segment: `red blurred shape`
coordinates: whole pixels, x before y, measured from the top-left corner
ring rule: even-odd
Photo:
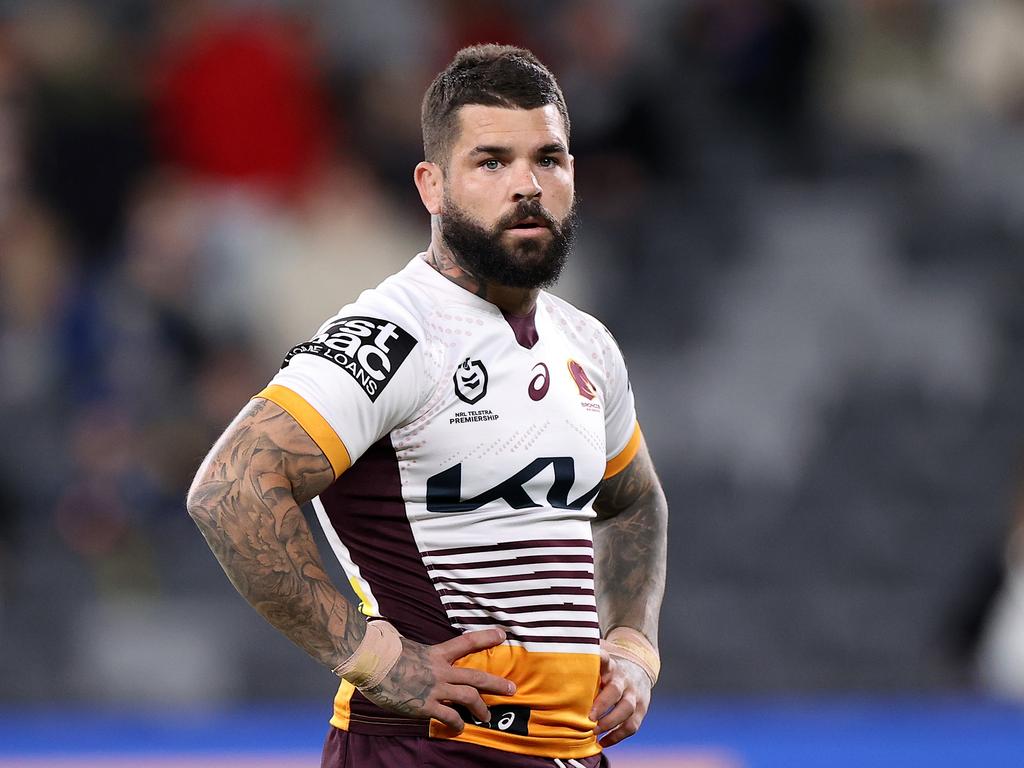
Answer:
[[[303,181],[325,155],[329,144],[328,109],[310,53],[301,43],[300,35],[283,21],[267,18],[226,18],[206,24],[161,56],[154,100],[155,132],[165,159],[203,175],[227,180],[253,182],[289,191]]]

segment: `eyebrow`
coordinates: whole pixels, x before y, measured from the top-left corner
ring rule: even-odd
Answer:
[[[494,145],[478,145],[470,151],[470,157],[483,154],[499,156],[507,156],[513,154],[512,148],[508,146]],[[567,150],[561,142],[554,142],[541,146],[536,153],[545,155],[554,154],[567,154]]]

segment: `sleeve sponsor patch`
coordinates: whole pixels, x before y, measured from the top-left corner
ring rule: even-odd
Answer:
[[[333,362],[348,373],[361,387],[372,402],[376,400],[417,343],[413,336],[392,322],[370,317],[354,316],[334,320],[309,341],[298,345],[290,350],[283,361],[282,368],[286,367],[294,356],[300,354],[312,354]]]

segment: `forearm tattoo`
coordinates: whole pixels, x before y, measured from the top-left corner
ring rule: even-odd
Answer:
[[[335,479],[329,461],[296,422],[276,404],[257,398],[250,402],[209,453],[197,475],[188,497],[188,509],[235,588],[272,624],[321,663],[333,668],[354,651],[366,627],[355,607],[341,595],[329,579],[299,505],[319,494]]]
[[[665,587],[667,518],[667,504],[646,448],[642,446],[637,455],[626,469],[606,481],[594,503],[598,517],[593,524],[595,552],[595,585],[602,626],[605,634],[616,626],[625,626],[639,630],[656,645],[659,613]]]
[[[379,685],[361,691],[369,698],[377,704],[391,711],[415,717],[422,717],[430,695],[437,681],[429,656],[429,646],[419,644],[403,638],[403,652],[387,677]]]

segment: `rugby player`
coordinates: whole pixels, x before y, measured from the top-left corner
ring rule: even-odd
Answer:
[[[429,87],[421,107],[425,160],[415,167],[414,181],[431,220],[430,246],[400,271],[325,322],[313,338],[294,347],[269,385],[244,407],[201,465],[189,494],[188,508],[236,589],[279,630],[341,678],[321,764],[327,768],[429,766],[608,766],[603,748],[634,734],[645,716],[658,673],[657,628],[665,574],[667,506],[637,422],[623,357],[608,331],[596,320],[543,290],[556,282],[570,251],[576,219],[569,119],[562,93],[550,72],[528,50],[489,45],[463,49]],[[310,500],[360,602],[354,606],[330,583],[299,506]]]

